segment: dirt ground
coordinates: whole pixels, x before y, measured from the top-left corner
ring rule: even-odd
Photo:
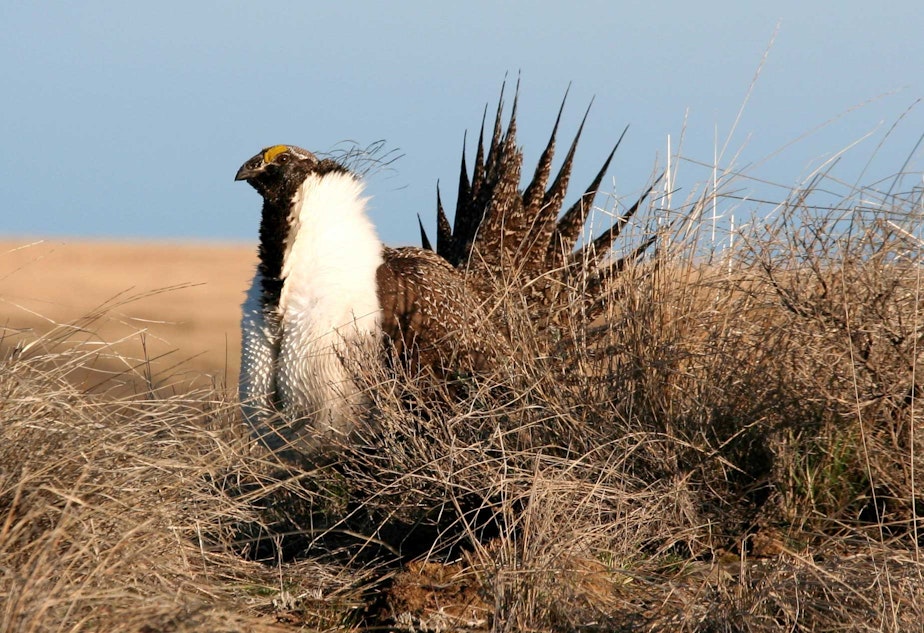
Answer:
[[[44,335],[51,345],[68,346],[77,341],[104,341],[93,364],[99,374],[77,376],[89,389],[98,384],[112,385],[106,378],[115,374],[130,384],[148,372],[158,386],[209,381],[233,385],[237,380],[240,346],[238,323],[243,296],[256,264],[256,246],[244,244],[145,242],[116,242],[61,239],[3,238],[0,243],[0,348],[5,351]],[[138,360],[133,366],[125,358]],[[60,337],[64,342],[51,344]]]

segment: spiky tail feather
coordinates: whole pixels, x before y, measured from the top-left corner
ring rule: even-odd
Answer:
[[[572,288],[575,278],[589,281],[580,285],[584,319],[593,319],[601,308],[600,300],[612,279],[631,261],[643,257],[658,240],[653,234],[622,259],[612,261],[610,255],[615,240],[650,195],[660,178],[608,229],[581,248],[577,248],[601,183],[628,129],[624,130],[592,181],[579,198],[561,214],[577,148],[590,108],[586,111],[563,162],[553,180],[549,183],[559,127],[567,96],[566,90],[547,144],[525,189],[519,189],[524,156],[516,143],[516,119],[519,88],[518,82],[506,130],[502,122],[504,86],[499,97],[490,144],[485,152],[484,135],[487,107],[483,116],[471,178],[463,146],[455,215],[452,224],[446,215],[438,187],[437,194],[437,229],[436,252],[456,267],[478,277],[515,281],[528,290],[526,297],[530,308],[540,317],[554,311],[557,298],[563,298],[563,289]],[[421,224],[422,246],[433,249]]]

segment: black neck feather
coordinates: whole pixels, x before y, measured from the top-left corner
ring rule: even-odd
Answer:
[[[259,262],[258,268],[261,278],[262,291],[261,296],[262,305],[265,311],[273,310],[278,307],[283,283],[282,272],[286,240],[290,229],[289,216],[291,209],[291,199],[284,201],[265,197],[260,228]]]

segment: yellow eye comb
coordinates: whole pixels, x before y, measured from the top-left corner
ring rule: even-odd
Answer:
[[[263,157],[264,163],[269,164],[279,155],[288,151],[288,147],[284,145],[278,145],[270,148],[265,151]]]

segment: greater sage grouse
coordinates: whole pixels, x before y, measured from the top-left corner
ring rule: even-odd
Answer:
[[[559,303],[575,304],[576,291],[582,320],[594,318],[607,279],[623,264],[609,255],[612,241],[651,190],[600,236],[575,251],[596,193],[619,143],[614,148],[585,192],[560,216],[583,121],[554,179],[549,182],[560,113],[531,181],[520,191],[522,152],[516,145],[516,97],[506,131],[502,129],[500,102],[490,142],[485,151],[483,119],[472,175],[468,173],[464,150],[454,219],[451,225],[438,196],[436,250],[421,227],[422,247],[384,248],[366,214],[362,180],[343,164],[291,145],[272,145],[244,163],[235,177],[252,185],[263,198],[258,267],[243,307],[240,397],[244,417],[264,444],[282,454],[307,456],[347,440],[361,418],[365,402],[349,359],[399,358],[409,367],[442,379],[454,373],[486,371],[496,360],[497,341],[505,339],[507,326],[492,302],[492,289],[515,287],[536,328],[554,328]],[[639,256],[652,242],[647,239],[629,257]]]

